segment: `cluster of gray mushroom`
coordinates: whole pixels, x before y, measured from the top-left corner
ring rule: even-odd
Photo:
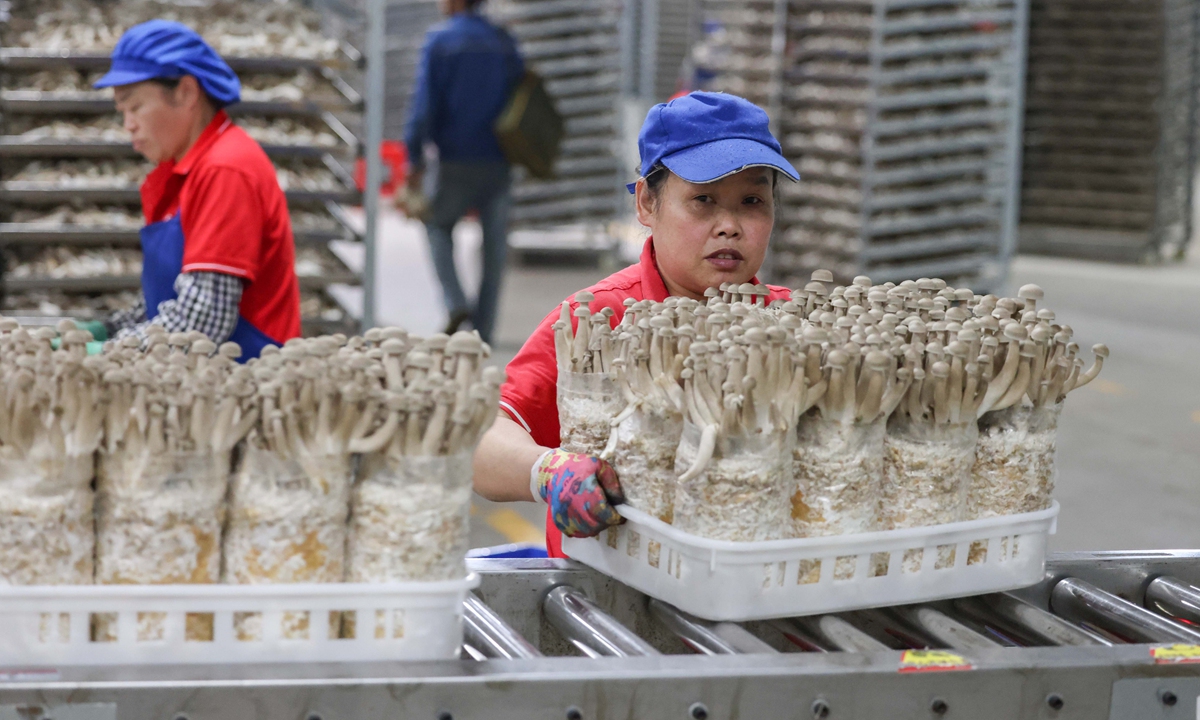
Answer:
[[[466,549],[472,453],[481,436],[495,418],[503,372],[482,366],[489,348],[472,332],[413,339],[401,328],[372,329],[362,337],[329,336],[292,341],[248,364],[256,379],[257,422],[249,432],[232,492],[230,529],[226,543],[226,582],[383,581],[451,578],[460,574]],[[357,480],[352,478],[352,458],[361,457]]]
[[[107,411],[97,474],[97,584],[213,583],[220,581],[221,537],[225,519],[225,495],[234,448],[258,418],[248,402],[254,391],[248,369],[236,362],[242,351],[234,342],[218,347],[201,333],[170,333],[152,324],[144,349],[135,336],[111,343],[97,358],[103,369]]]
[[[399,328],[373,329],[361,337],[330,336],[293,340],[242,365],[237,343],[216,345],[198,333],[171,333],[152,325],[144,345],[134,337],[107,343],[98,355],[86,355],[91,335],[65,320],[58,328],[23,329],[13,319],[0,321],[0,584],[373,582],[454,578],[463,574],[474,448],[495,418],[504,371],[483,365],[491,350],[474,332],[415,339]],[[105,637],[114,629],[101,621],[92,632]],[[138,636],[156,636],[152,621]]]
[[[1014,299],[978,294],[934,278],[877,285],[863,275],[848,285],[832,287],[833,274],[818,270],[805,287],[770,303],[767,287],[748,284],[709,289],[706,302],[674,297],[662,303],[626,301],[619,324],[611,330],[598,319],[617,314],[587,308],[591,294],[576,295],[577,309],[566,303],[558,324],[560,411],[563,406],[564,368],[586,367],[591,373],[569,373],[568,383],[587,375],[594,381],[588,399],[597,416],[610,407],[610,436],[601,443],[590,435],[577,451],[598,453],[614,462],[631,505],[689,532],[718,539],[751,540],[837,535],[924,526],[1046,509],[1052,501],[1055,427],[1065,394],[1094,380],[1109,350],[1096,344],[1093,365],[1087,370],[1069,326],[1056,324],[1054,313],[1039,305],[1041,288],[1025,285]],[[572,316],[586,325],[587,341],[567,322]],[[577,430],[566,416],[562,426],[563,439]],[[599,364],[579,352],[594,346]]]
[[[51,344],[60,335],[54,328],[22,329],[12,319],[0,318],[0,518],[0,584],[67,584],[90,583],[93,575],[95,535],[91,484],[94,476],[94,455],[100,444],[106,415],[101,362],[85,355],[89,333],[66,328],[57,349]]]

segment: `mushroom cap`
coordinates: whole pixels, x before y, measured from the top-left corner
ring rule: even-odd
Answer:
[[[810,282],[805,286],[804,291],[810,293],[816,293],[821,295],[825,295],[827,291],[824,285],[818,282]]]
[[[946,312],[946,318],[951,321],[962,322],[970,318],[970,313],[965,308],[959,307],[951,307]]]
[[[462,353],[465,354],[478,354],[482,349],[482,341],[474,332],[466,331],[459,331],[452,335],[446,347],[446,352],[454,354]]]
[[[768,340],[768,336],[767,331],[760,327],[754,327],[746,330],[743,337],[749,343],[758,345],[765,344]]]
[[[850,362],[850,355],[840,349],[836,349],[829,352],[826,358],[826,362],[829,366],[843,368]]]
[[[408,336],[408,332],[402,328],[395,326],[388,326],[380,329],[380,338],[383,340],[394,339],[405,340]]]
[[[38,340],[46,341],[55,339],[59,333],[54,328],[46,327],[39,327],[33,331],[32,336]],[[74,326],[72,322],[72,329]]]
[[[424,340],[422,344],[427,350],[434,351],[444,351],[450,339],[448,335],[444,333],[435,333]]]
[[[498,387],[506,381],[507,377],[505,371],[501,368],[494,366],[490,366],[483,369],[482,374],[482,379],[491,386]]]
[[[1091,348],[1094,355],[1100,358],[1108,358],[1110,353],[1109,348],[1104,344],[1096,344]]]
[[[891,356],[887,353],[877,350],[871,350],[865,355],[864,362],[868,368],[878,370],[882,370],[887,368],[892,362]]]
[[[943,361],[938,361],[933,364],[931,368],[931,374],[935,377],[948,377],[950,373],[950,365]]]
[[[380,341],[382,332],[380,328],[370,328],[362,335],[366,341],[374,343]]]
[[[577,318],[590,318],[591,314],[590,310],[586,304],[580,304],[573,313],[573,316]]]
[[[960,288],[955,291],[955,299],[960,302],[972,302],[976,296],[974,295],[973,291],[968,288]]]
[[[204,340],[193,341],[190,348],[188,348],[188,353],[199,355],[210,355],[216,352],[217,344],[205,337]],[[266,346],[263,350],[263,355],[274,355],[281,351],[277,346]]]
[[[433,365],[433,359],[431,355],[423,351],[417,350],[407,355],[405,359],[405,368],[409,367],[421,369],[430,369]]]
[[[1021,287],[1018,291],[1018,297],[1024,299],[1031,299],[1039,300],[1044,298],[1044,292],[1042,288],[1035,284],[1028,284]]]
[[[595,297],[593,293],[586,290],[578,291],[574,296],[574,300],[581,305],[594,301]]]
[[[225,342],[220,345],[219,349],[219,353],[223,356],[227,358],[236,360],[242,356],[242,349],[236,342]]]
[[[1017,341],[1026,341],[1029,337],[1028,331],[1019,323],[1015,322],[1011,322],[1004,326],[1003,333],[1006,338]]]
[[[811,281],[826,283],[834,281],[833,273],[827,269],[818,269],[813,271],[810,277]]]
[[[72,329],[63,335],[63,343],[71,345],[83,345],[92,341],[93,337],[89,331],[76,329]]]

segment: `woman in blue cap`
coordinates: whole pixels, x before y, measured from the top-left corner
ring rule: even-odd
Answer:
[[[611,307],[619,323],[626,299],[661,301],[672,295],[704,300],[704,290],[725,283],[758,283],[755,277],[764,259],[774,222],[774,190],[781,177],[794,181],[800,179],[770,132],[766,113],[746,100],[728,94],[697,92],[652,107],[640,132],[641,178],[628,186],[635,197],[637,217],[650,231],[639,262],[587,289],[594,297],[592,312]],[[561,533],[588,537],[621,520],[611,507],[623,500],[616,472],[602,459],[559,451],[559,428],[556,401],[557,368],[552,325],[560,317],[557,306],[542,322],[507,368],[508,379],[501,392],[501,413],[475,456],[475,490],[495,501],[544,501],[548,503],[547,544],[551,556],[561,557]],[[771,286],[769,300],[788,299],[790,290]]]
[[[144,339],[147,325],[158,324],[172,332],[201,331],[215,342],[235,341],[243,348],[242,360],[257,356],[266,345],[282,343],[300,334],[299,288],[294,269],[294,243],[285,196],[279,186],[274,167],[262,148],[230,120],[223,108],[240,100],[240,83],[230,67],[192,29],[175,22],[155,20],[129,28],[113,50],[111,69],[94,86],[114,88],[114,99],[137,152],[156,164],[140,188],[146,226],[141,230],[143,302],[131,310],[114,315],[106,322],[110,335],[136,334]]]

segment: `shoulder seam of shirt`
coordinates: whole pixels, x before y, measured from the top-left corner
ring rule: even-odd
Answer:
[[[505,400],[501,399],[498,404],[503,409],[529,433],[532,434],[532,430],[529,424],[513,406]]]

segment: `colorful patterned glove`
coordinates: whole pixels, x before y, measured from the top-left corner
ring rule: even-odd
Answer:
[[[564,535],[572,537],[590,537],[598,534],[607,527],[624,522],[612,506],[625,502],[615,469],[608,463],[597,457],[571,453],[556,449],[543,454],[533,469],[532,490],[550,505],[553,521]]]

